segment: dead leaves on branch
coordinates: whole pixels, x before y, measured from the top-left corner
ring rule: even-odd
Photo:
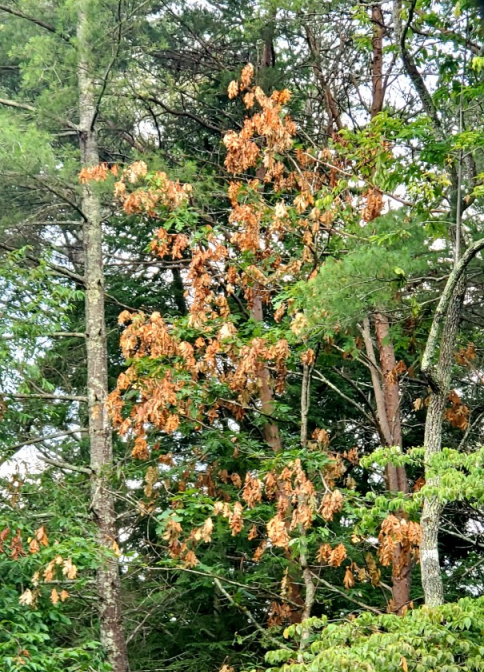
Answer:
[[[464,404],[455,390],[452,390],[447,397],[451,405],[449,409],[448,407],[445,412],[445,419],[450,423],[452,427],[458,428],[462,431],[466,430],[469,424],[470,409]]]
[[[393,574],[398,577],[402,572],[405,567],[409,566],[412,561],[418,561],[419,555],[419,548],[421,541],[421,529],[419,524],[398,516],[388,515],[382,523],[380,533],[378,539],[379,543],[378,554],[379,560],[382,566],[393,566]]]
[[[333,194],[328,208],[315,200],[322,189],[332,190],[349,167],[330,150],[324,150],[316,156],[299,149],[290,155],[296,130],[294,123],[283,110],[290,97],[286,90],[267,96],[253,82],[253,67],[245,66],[240,81],[229,84],[229,97],[242,96],[249,113],[240,132],[230,131],[224,137],[227,170],[236,176],[256,168],[258,178],[238,178],[227,187],[231,207],[228,218],[229,232],[206,226],[203,241],[196,232],[171,233],[169,223],[157,228],[150,250],[164,260],[181,261],[187,266],[183,277],[189,314],[186,321],[192,333],[187,337],[186,323],[170,322],[157,312],[150,316],[124,311],[119,317],[124,330],[120,341],[124,356],[131,361],[107,403],[117,431],[134,438],[133,457],[147,460],[151,454],[148,438],[150,432],[198,431],[202,427],[219,426],[220,419],[229,417],[238,422],[260,402],[264,373],[270,369],[271,395],[284,393],[291,350],[285,339],[274,342],[260,335],[245,341],[240,337],[228,301],[233,297],[244,301],[249,312],[257,305],[270,305],[277,290],[300,277],[307,265],[314,273],[318,247],[328,231],[337,229],[339,208],[348,206],[348,194]],[[291,553],[291,542],[311,528],[318,519],[330,524],[344,510],[344,494],[335,485],[347,470],[342,456],[334,456],[323,469],[322,480],[313,474],[310,480],[298,459],[265,473],[254,470],[244,474],[235,469],[231,474],[210,464],[198,475],[189,465],[178,479],[178,493],[193,487],[217,500],[210,516],[193,528],[184,530],[174,508],[163,533],[170,557],[192,568],[198,564],[197,545],[211,543],[216,515],[232,537],[242,535],[257,545],[252,559],[258,563],[268,549]],[[164,173],[149,174],[144,162],[137,162],[123,172],[114,189],[126,214],[146,214],[159,219],[163,209],[170,211],[189,205],[191,187],[170,180]],[[402,522],[398,530],[387,521],[381,526],[380,559],[386,562],[391,545],[409,543],[409,554],[417,548],[415,523]],[[374,586],[379,584],[378,567],[360,568],[353,562],[345,568],[343,584],[349,590],[357,580],[371,580]],[[347,558],[347,550],[342,543],[319,547],[317,562],[339,569]],[[306,318],[288,301],[274,308],[276,323],[290,315],[294,335],[302,334],[307,328]],[[371,187],[364,193],[362,218],[370,222],[382,209],[382,193]],[[316,429],[309,449],[327,452],[331,441],[326,429]],[[274,204],[264,199],[263,182],[287,195]],[[256,509],[265,500],[274,506],[273,515],[254,520]],[[316,362],[314,350],[306,348],[299,359],[308,368]],[[289,235],[298,241],[295,255],[281,244]],[[142,361],[159,364],[156,375],[147,375]],[[358,464],[357,450],[352,449],[344,456],[352,466]],[[402,361],[389,375],[389,382],[406,371]],[[152,498],[155,479],[146,480],[145,495]],[[284,620],[280,604],[271,615],[274,622]],[[173,467],[173,459],[161,455],[160,462]],[[214,400],[214,385],[226,390]],[[100,179],[107,168],[92,173],[92,179]],[[129,413],[123,394],[130,391]],[[361,199],[354,206],[361,209]]]
[[[229,98],[233,99],[244,92],[243,101],[247,109],[252,109],[256,103],[259,107],[260,111],[245,119],[241,132],[230,131],[225,134],[223,141],[227,149],[225,164],[228,171],[233,174],[242,173],[253,167],[260,155],[264,167],[269,170],[273,169],[276,162],[275,155],[284,153],[291,148],[296,130],[295,124],[288,115],[282,115],[282,106],[288,102],[290,97],[289,91],[276,91],[268,97],[258,85],[252,86],[254,71],[252,64],[248,64],[242,71],[240,82],[232,81],[228,88]],[[263,148],[258,145],[258,139],[263,139]]]
[[[177,338],[175,332],[169,328],[159,313],[154,313],[148,318],[142,313],[132,314],[125,310],[118,319],[125,327],[120,341],[124,356],[135,362],[146,358],[164,361],[166,366],[165,373],[157,378],[151,378],[143,374],[138,375],[135,363],[119,376],[117,387],[108,399],[108,409],[119,432],[123,435],[130,431],[136,436],[132,455],[138,459],[148,459],[149,453],[145,429],[150,426],[168,433],[176,432],[183,421],[192,424],[208,421],[211,425],[217,418],[219,405],[232,411],[236,420],[240,420],[245,413],[244,409],[251,395],[258,397],[260,393],[261,377],[265,366],[270,364],[276,373],[275,392],[283,393],[287,373],[286,362],[290,355],[288,343],[283,339],[273,344],[260,337],[252,339],[248,344],[238,344],[236,340],[237,331],[233,323],[227,322],[210,338],[198,337],[193,344]],[[213,384],[221,382],[226,386],[228,395],[235,395],[236,405],[229,400],[210,402],[210,407],[199,404],[197,410],[193,409],[188,392],[192,385],[200,397],[200,391],[206,390],[207,400],[213,396],[210,391]],[[122,415],[125,404],[122,393],[129,389],[136,389],[138,398],[128,418]]]
[[[6,553],[12,560],[17,561],[21,557],[26,555],[23,545],[21,536],[21,532],[18,528],[15,534],[9,528],[5,528],[0,533],[0,553]]]
[[[71,558],[65,558],[58,554],[45,565],[36,571],[31,580],[33,589],[27,588],[19,597],[19,603],[24,606],[35,607],[38,601],[41,583],[47,584],[55,580],[61,582],[65,580],[74,581],[78,576],[78,567],[73,563]],[[14,535],[9,528],[4,528],[0,533],[0,553],[5,553],[12,561],[18,561],[27,554],[24,548],[20,529]],[[35,532],[33,537],[27,539],[30,555],[38,555],[42,549],[50,548],[49,542],[45,526],[41,526]],[[70,595],[64,588],[59,592],[54,588],[50,594],[50,599],[53,605],[65,601]]]
[[[242,534],[248,525],[247,539],[251,541],[262,536],[253,556],[254,562],[259,562],[267,548],[289,550],[292,538],[297,538],[303,531],[312,527],[320,508],[328,507],[328,501],[319,496],[314,485],[308,478],[299,459],[287,465],[278,473],[271,471],[262,478],[253,471],[246,474],[241,495],[246,507],[239,501],[216,501],[213,508],[213,517],[221,516],[227,520],[228,529],[234,537]],[[214,527],[213,518],[210,516],[201,527],[195,527],[186,533],[174,511],[166,522],[163,538],[168,544],[169,555],[174,559],[178,559],[187,566],[188,558],[191,563],[196,559],[195,550],[198,543],[211,543]],[[264,497],[271,502],[275,501],[276,514],[265,524],[265,536],[263,527],[251,522],[251,511],[263,502]],[[346,557],[346,549],[340,544],[333,549],[329,547],[327,562],[331,567],[339,567]],[[228,474],[226,470],[220,470],[217,476],[223,484],[231,484],[239,491],[242,487],[242,480],[237,473]],[[341,492],[335,491],[331,506],[332,515],[342,510],[343,496]],[[211,481],[212,494],[217,495],[217,486]],[[210,473],[203,480],[203,484],[212,477]],[[189,550],[194,553],[187,556]],[[205,487],[201,482],[199,487]]]
[[[323,565],[325,564],[331,567],[338,567],[347,559],[347,552],[345,546],[341,543],[332,548],[328,542],[319,547],[317,558],[318,562]]]
[[[332,521],[335,514],[340,512],[343,507],[344,499],[342,493],[338,490],[334,490],[334,491],[326,493],[323,498],[321,509],[321,513],[324,518],[329,521]]]

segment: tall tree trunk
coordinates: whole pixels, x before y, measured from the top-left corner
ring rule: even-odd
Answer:
[[[267,366],[262,366],[259,376],[261,407],[262,412],[267,416],[271,416],[274,410],[273,399],[273,394],[271,384],[271,376]],[[272,63],[271,59],[275,60],[275,53],[273,43],[274,23],[274,14],[269,17],[269,27],[271,28],[266,31],[263,54],[260,66],[261,70],[271,67]],[[276,452],[280,451],[282,447],[282,443],[278,425],[269,421],[264,424],[263,431],[264,437],[269,446]],[[253,300],[250,309],[250,314],[254,321],[259,322],[263,322],[263,290],[256,282],[253,292]],[[256,170],[256,176],[261,185],[261,190],[263,189],[264,179],[266,172],[266,168],[262,165]]]
[[[87,363],[87,388],[89,419],[90,458],[92,474],[91,508],[94,522],[97,526],[101,558],[97,574],[101,642],[114,672],[128,672],[129,668],[122,622],[119,569],[114,552],[117,535],[114,501],[109,485],[110,470],[112,462],[112,438],[110,422],[105,407],[108,390],[108,369],[104,301],[104,282],[102,248],[101,203],[90,182],[82,185],[82,208],[85,218],[83,233],[85,276],[85,299]],[[77,38],[78,42],[78,73],[80,128],[80,143],[82,167],[89,167],[99,164],[98,146],[94,124],[96,111],[94,80],[90,69],[89,10],[90,0],[82,0],[79,5]]]
[[[331,136],[335,128],[338,132],[343,129],[343,125],[338,107],[331,90],[328,80],[323,71],[321,64],[321,58],[320,47],[309,23],[305,23],[303,26],[306,35],[306,39],[309,49],[311,57],[311,64],[315,78],[320,97],[324,103],[328,117],[328,132]]]
[[[173,280],[172,285],[173,291],[173,295],[176,306],[180,314],[184,316],[188,314],[188,310],[185,297],[185,288],[180,270],[178,269],[172,269],[172,274]]]
[[[371,373],[381,434],[385,445],[403,447],[400,414],[400,386],[395,372],[396,360],[394,347],[390,336],[388,319],[383,313],[375,313],[374,322],[380,365],[379,371],[373,349],[370,322],[366,319],[363,333],[367,354],[371,364]],[[384,103],[385,89],[383,66],[383,40],[385,28],[382,10],[380,4],[373,4],[371,8],[371,21],[373,26],[372,45],[372,101],[370,113],[372,119],[381,112]],[[404,554],[401,544],[396,544],[393,555],[392,590],[393,606],[396,613],[402,614],[410,601],[411,558]],[[388,491],[394,493],[408,493],[408,484],[405,467],[397,467],[389,463],[386,468],[386,484]],[[403,513],[399,511],[398,516],[403,518]]]
[[[263,365],[259,374],[261,409],[266,416],[271,416],[274,410],[273,395],[271,384],[271,377],[267,366]],[[264,437],[269,446],[277,453],[282,447],[282,444],[278,425],[269,421],[264,424],[263,431]],[[255,322],[263,322],[263,306],[261,293],[261,289],[256,285],[254,288],[254,294],[252,306],[250,312]]]
[[[463,211],[460,180],[454,164],[449,167],[449,174],[451,185],[451,209],[450,220],[456,224],[453,232],[454,242],[454,269],[447,283],[435,314],[422,361],[422,373],[428,378],[431,388],[430,401],[427,413],[425,431],[425,450],[426,480],[429,485],[438,486],[439,478],[428,473],[428,464],[432,457],[441,450],[442,428],[443,415],[450,382],[452,359],[458,329],[461,307],[465,292],[465,268],[481,247],[484,241],[479,241],[466,252],[463,259],[459,260],[460,219]],[[420,550],[421,576],[426,605],[437,606],[444,602],[443,584],[440,568],[438,546],[438,533],[442,507],[436,498],[425,498],[421,519],[422,539]],[[432,122],[435,136],[439,140],[443,139],[443,129],[432,97],[418,68],[412,55],[406,45],[406,36],[411,25],[416,3],[411,3],[409,16],[404,26],[402,20],[403,0],[394,0],[393,11],[396,44],[399,49],[405,71],[410,79],[420,99],[424,110]],[[445,318],[445,323],[442,335],[440,353],[436,366],[433,362],[439,343],[438,337],[441,325]],[[459,164],[459,174],[463,167]]]
[[[300,537],[300,555],[299,560],[302,572],[302,576],[305,588],[304,607],[301,614],[300,620],[303,621],[310,618],[316,595],[316,587],[307,557],[308,543],[306,532],[302,524],[299,529]],[[305,363],[303,365],[303,377],[301,391],[301,447],[306,449],[308,440],[308,429],[307,425],[310,402],[310,394],[312,365]],[[301,636],[298,660],[303,661],[303,652],[310,641],[311,628],[304,628]],[[305,495],[300,495],[299,500],[301,505],[308,505],[307,498]]]
[[[365,319],[364,324],[363,334],[367,356],[370,361],[372,382],[374,390],[381,436],[384,444],[388,446],[403,446],[399,405],[400,401],[399,384],[390,374],[396,366],[393,344],[389,338],[389,326],[387,318],[380,313],[375,316],[375,328],[381,369],[379,369],[374,352],[371,336],[369,319]],[[404,556],[402,546],[396,543],[393,554],[392,597],[395,612],[401,614],[410,601],[411,571],[411,558]],[[386,487],[390,493],[408,492],[408,486],[406,474],[404,467],[397,467],[388,463],[385,473]]]
[[[425,447],[426,481],[429,486],[439,486],[439,476],[428,474],[429,463],[434,455],[441,451],[443,417],[449,391],[454,350],[459,324],[462,303],[465,292],[465,277],[462,276],[456,288],[449,307],[442,335],[440,352],[437,365],[430,375],[431,390],[430,401],[427,412],[424,443]],[[443,582],[440,567],[438,547],[438,537],[440,518],[444,506],[434,497],[425,497],[421,519],[422,539],[420,547],[420,556],[422,585],[425,597],[425,603],[430,606],[437,606],[443,604],[444,600]],[[429,375],[428,371],[424,372]]]
[[[389,434],[388,439],[388,445],[403,448],[403,438],[401,429],[400,406],[400,386],[395,372],[396,362],[394,347],[389,335],[389,326],[388,319],[382,313],[377,313],[374,321],[380,361],[384,402]],[[399,614],[403,613],[410,601],[411,575],[412,567],[411,558],[398,543],[394,551],[392,581],[392,595],[395,611]],[[408,493],[408,482],[405,467],[388,464],[388,471],[391,476],[389,480],[389,491]],[[399,512],[399,517],[403,517],[403,512]]]
[[[427,471],[432,457],[441,450],[443,413],[450,383],[453,352],[457,335],[461,310],[465,292],[465,274],[468,265],[480,251],[484,249],[484,237],[468,247],[460,259],[455,258],[454,268],[448,279],[435,312],[422,360],[422,373],[428,380],[431,390],[431,398],[426,420],[425,437],[425,446],[426,478],[431,485],[438,486],[440,479]],[[438,531],[442,508],[438,501],[433,498],[425,498],[421,521],[422,530],[421,557],[421,573],[426,605],[437,606],[443,603],[444,598],[443,585],[439,562],[438,541]],[[440,343],[440,352],[436,365],[434,359]],[[443,322],[442,336],[439,338]]]

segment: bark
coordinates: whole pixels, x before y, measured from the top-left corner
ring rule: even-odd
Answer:
[[[383,42],[384,28],[383,15],[381,5],[377,4],[371,6],[371,19],[373,26],[372,46],[373,50],[372,77],[372,95],[371,116],[372,118],[381,111],[385,94],[383,72]]]
[[[185,297],[185,287],[183,283],[183,279],[179,269],[172,269],[171,271],[173,279],[172,288],[173,286],[173,294],[176,305],[180,315],[184,316],[188,314],[188,310]]]
[[[273,395],[271,384],[271,377],[267,366],[262,366],[259,376],[260,388],[261,410],[266,415],[271,416],[274,410]],[[276,452],[280,451],[282,447],[282,442],[278,426],[274,423],[266,422],[263,428],[264,437],[269,446]],[[263,289],[256,283],[254,287],[253,301],[250,310],[251,317],[257,322],[263,322],[263,306],[262,295]],[[266,170],[265,166],[260,166],[255,173],[262,186]]]
[[[396,365],[395,351],[390,336],[388,319],[381,313],[376,313],[374,321],[380,364],[380,369],[377,365],[373,347],[369,319],[365,321],[363,332],[367,355],[371,363],[371,375],[377,407],[377,412],[384,442],[388,446],[397,446],[403,448],[400,414],[400,389],[398,380],[394,372]],[[371,19],[373,26],[372,49],[372,92],[371,119],[380,113],[383,107],[385,91],[383,68],[383,38],[385,29],[382,9],[379,4],[371,5]],[[401,544],[396,544],[393,555],[392,588],[393,607],[396,613],[402,614],[410,601],[411,559],[403,550]],[[408,492],[408,484],[405,467],[398,467],[388,463],[386,470],[386,486],[390,493]],[[405,515],[400,511],[397,515],[401,518]]]
[[[417,67],[413,58],[406,45],[406,36],[415,12],[416,0],[412,0],[408,9],[408,18],[405,25],[402,25],[402,0],[394,0],[393,13],[396,44],[400,52],[405,71],[410,79],[420,99],[425,112],[432,121],[436,135],[441,139],[442,133],[441,123],[436,110],[433,100]]]
[[[427,413],[425,432],[425,447],[426,481],[430,486],[439,487],[439,477],[429,472],[429,464],[433,456],[441,450],[442,429],[443,415],[449,390],[453,352],[457,335],[462,304],[465,292],[465,273],[469,264],[480,251],[484,249],[484,237],[468,247],[460,259],[455,262],[453,270],[448,279],[435,313],[422,359],[421,370],[429,383],[431,391],[429,407]],[[430,606],[437,606],[443,603],[444,599],[443,583],[440,569],[438,545],[438,534],[442,505],[434,498],[425,498],[421,520],[422,542],[420,547],[422,584],[426,603]],[[433,363],[440,343],[440,353],[436,364]]]
[[[262,366],[259,374],[261,407],[262,412],[266,415],[271,416],[274,410],[273,396],[270,373],[267,366]],[[263,428],[264,437],[269,446],[276,452],[280,451],[282,447],[281,437],[278,426],[275,423],[267,422]],[[252,306],[250,312],[254,321],[263,322],[263,308],[261,291],[256,284],[254,288],[254,297]]]
[[[368,318],[363,319],[363,328],[361,331],[363,338],[367,357],[370,363],[370,372],[376,403],[380,437],[384,445],[391,445],[390,438],[390,431],[388,423],[384,396],[380,380],[380,371],[376,359],[371,335],[370,322]]]
[[[275,66],[276,56],[274,45],[274,36],[275,28],[274,24],[276,11],[274,9],[268,17],[264,32],[264,42],[261,63],[261,69],[264,69]]]
[[[380,434],[383,438],[384,445],[403,447],[399,405],[400,397],[398,381],[392,382],[394,378],[387,376],[396,366],[393,344],[389,338],[389,325],[386,317],[379,313],[375,316],[375,324],[381,369],[378,366],[374,351],[370,328],[370,323],[367,317],[364,322],[363,335],[367,356],[370,361],[372,382],[374,391],[380,428]],[[396,544],[393,555],[392,594],[395,612],[401,614],[410,601],[411,571],[411,558],[404,556],[401,544]],[[388,464],[385,471],[386,489],[391,493],[408,492],[408,485],[405,468]],[[401,512],[397,515],[402,516]]]
[[[389,326],[388,319],[378,312],[375,318],[375,327],[382,374],[382,382],[385,410],[389,432],[389,441],[388,445],[403,448],[400,413],[400,387],[396,375],[391,375],[396,366],[396,360],[393,344],[389,337]],[[395,548],[393,560],[392,585],[392,594],[395,612],[401,615],[410,602],[411,574],[411,557],[404,551],[399,543]],[[405,467],[401,466],[388,465],[387,469],[391,475],[389,491],[408,493],[408,482]],[[398,517],[404,517],[403,512],[399,512]]]
[[[466,250],[460,259],[460,219],[463,211],[472,201],[472,196],[462,200],[461,188],[462,166],[460,160],[457,172],[455,165],[451,165],[449,171],[451,186],[451,221],[455,222],[454,235],[454,268],[446,284],[433,319],[422,360],[421,369],[431,388],[430,401],[426,417],[425,440],[426,481],[430,486],[439,487],[439,478],[429,472],[429,463],[432,457],[441,450],[443,415],[449,390],[452,361],[465,287],[464,274],[469,263],[484,246],[484,239],[477,241]],[[438,534],[442,506],[436,499],[426,497],[424,503],[421,520],[422,536],[420,551],[422,584],[427,606],[438,606],[444,602],[443,584],[439,561]],[[405,70],[418,94],[425,112],[432,121],[437,140],[443,137],[442,125],[432,98],[406,44],[406,36],[415,12],[416,0],[411,0],[406,23],[402,25],[402,0],[394,0],[394,14],[395,36]],[[440,343],[440,353],[436,365],[434,361]]]
[[[301,539],[302,549],[300,555],[300,562],[305,589],[304,605],[300,617],[300,621],[303,622],[311,617],[312,609],[315,601],[316,593],[316,586],[312,576],[311,570],[308,564],[306,552],[307,542],[305,531],[301,530]],[[310,642],[310,637],[312,632],[312,628],[303,626],[299,648],[298,659],[299,663],[304,661],[303,653]]]
[[[305,590],[304,603],[300,616],[300,620],[304,621],[310,617],[315,600],[316,592],[316,588],[307,559],[307,538],[305,529],[302,525],[300,528],[300,542],[301,546],[300,557],[300,563]],[[304,449],[307,445],[308,421],[312,365],[305,363],[303,366],[303,379],[301,393],[301,445]],[[311,632],[311,628],[305,628],[301,634],[300,647],[300,657],[308,643]],[[308,504],[301,494],[300,499],[300,505]]]
[[[320,51],[315,37],[309,25],[305,23],[304,28],[306,35],[306,39],[311,55],[312,67],[320,94],[324,102],[329,121],[329,129],[331,133],[334,129],[334,125],[338,131],[343,130],[343,124],[341,120],[341,116],[339,111],[328,81],[323,72],[320,61]]]
[[[389,336],[389,326],[388,319],[382,314],[378,313],[375,317],[375,329],[377,340],[382,373],[383,387],[383,394],[385,402],[385,408],[389,433],[389,445],[403,447],[403,440],[401,427],[400,410],[400,387],[397,377],[391,375],[397,364],[393,344]],[[398,491],[408,494],[408,484],[405,467],[396,467],[396,472]]]
[[[469,264],[480,251],[484,249],[484,237],[469,246],[455,266],[447,281],[446,285],[439,301],[432,323],[422,360],[421,368],[431,387],[437,388],[439,383],[438,378],[438,374],[433,365],[433,361],[439,345],[439,337],[442,325],[449,311],[456,294],[458,293],[457,289]]]
[[[85,218],[83,234],[85,274],[85,293],[88,409],[89,414],[90,464],[92,470],[91,503],[92,516],[97,528],[97,537],[102,557],[97,573],[97,586],[99,601],[100,635],[102,644],[114,672],[128,672],[129,668],[122,619],[118,563],[112,550],[117,537],[114,499],[109,487],[109,477],[112,460],[112,437],[111,428],[105,405],[108,392],[108,369],[104,301],[104,282],[102,248],[101,206],[99,198],[91,183],[82,185],[82,208]],[[81,159],[83,168],[99,164],[98,147],[94,122],[96,111],[94,82],[90,69],[89,56],[90,52],[88,11],[90,0],[79,2],[78,27],[78,73]]]
[[[426,480],[427,484],[432,487],[438,487],[440,480],[439,476],[429,473],[429,464],[433,456],[441,451],[443,417],[450,385],[454,349],[459,326],[462,303],[465,292],[465,280],[462,275],[455,289],[449,306],[442,336],[440,353],[437,365],[432,373],[433,387],[426,419],[424,444],[425,448]],[[444,603],[444,595],[442,577],[440,568],[438,546],[438,537],[440,518],[444,506],[434,497],[425,497],[421,519],[422,539],[420,547],[420,554],[422,585],[425,597],[425,603],[430,606],[437,606]]]
[[[301,390],[301,427],[300,438],[302,447],[306,447],[308,439],[308,419],[310,399],[310,391],[311,373],[312,367],[305,363],[303,366],[303,376]]]

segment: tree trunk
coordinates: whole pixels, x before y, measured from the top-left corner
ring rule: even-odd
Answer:
[[[371,20],[373,25],[372,48],[373,52],[372,75],[372,94],[371,119],[382,110],[384,99],[385,91],[383,73],[383,40],[384,30],[383,13],[380,4],[371,5]]]
[[[430,486],[434,487],[439,485],[439,477],[428,474],[429,463],[433,456],[441,450],[443,416],[449,391],[454,350],[459,324],[462,303],[465,292],[465,277],[461,276],[450,303],[442,335],[440,354],[435,370],[431,374],[431,389],[430,400],[426,419],[424,443],[425,447],[426,483]],[[421,519],[422,539],[420,547],[420,556],[422,585],[425,597],[425,603],[430,606],[437,606],[444,603],[444,592],[439,560],[438,541],[439,524],[443,506],[436,498],[425,497]]]
[[[274,410],[273,403],[273,394],[271,386],[271,376],[267,366],[263,366],[259,374],[261,407],[262,412],[267,416],[271,416]],[[280,451],[282,447],[282,443],[278,425],[269,421],[264,424],[263,431],[264,437],[269,446],[276,452]],[[254,285],[252,305],[250,307],[250,314],[254,321],[262,323],[264,318],[263,313],[262,289],[257,283]],[[262,186],[266,172],[266,168],[262,165],[256,170],[256,176]],[[260,68],[269,66],[262,63]]]
[[[267,416],[273,415],[273,394],[271,386],[271,377],[267,366],[263,365],[259,374],[260,388],[261,410]],[[269,446],[277,453],[282,448],[282,444],[279,429],[277,425],[269,421],[264,424],[263,431],[264,437]],[[254,288],[254,297],[252,306],[250,312],[254,321],[263,322],[263,308],[260,290],[257,285]]]
[[[112,437],[110,424],[105,405],[108,392],[108,370],[104,302],[104,284],[102,248],[101,203],[90,182],[82,185],[82,209],[85,219],[83,234],[85,275],[86,346],[87,350],[87,388],[89,419],[90,458],[92,473],[91,508],[94,521],[97,527],[101,557],[97,575],[101,642],[114,672],[128,672],[129,668],[122,621],[118,564],[114,553],[117,535],[115,516],[114,499],[109,486],[109,479],[112,460]],[[78,69],[80,127],[80,144],[82,168],[99,164],[98,146],[94,125],[96,112],[94,82],[90,70],[89,20],[88,15],[90,0],[85,0],[79,4],[77,39],[79,52]]]
[[[173,281],[172,284],[174,300],[178,311],[180,315],[184,316],[188,314],[188,310],[185,297],[185,287],[183,283],[183,279],[179,269],[174,269],[170,272],[172,272]]]
[[[389,435],[388,440],[388,445],[393,446],[403,447],[403,440],[401,427],[400,410],[400,387],[396,375],[392,375],[397,365],[393,343],[390,339],[389,334],[389,326],[388,319],[384,315],[377,313],[375,317],[375,329],[382,372],[383,392]],[[408,494],[408,483],[405,467],[396,467],[396,483],[398,491]]]
[[[396,363],[393,344],[389,338],[389,326],[387,318],[378,312],[375,318],[375,324],[381,369],[380,374],[374,353],[369,320],[365,318],[363,333],[367,355],[371,365],[371,374],[375,397],[382,441],[386,446],[403,446],[399,405],[400,401],[399,384],[389,373],[394,370]],[[411,557],[404,557],[402,548],[400,544],[396,544],[393,555],[392,592],[393,603],[395,612],[401,614],[410,601],[411,571]],[[408,492],[408,486],[405,468],[388,464],[385,471],[386,489],[391,493]],[[402,516],[401,512],[397,515]]]
[[[400,392],[399,383],[395,373],[396,361],[393,343],[389,337],[389,326],[388,319],[384,315],[377,313],[374,320],[382,374],[382,382],[385,410],[389,434],[388,439],[388,445],[403,448],[400,413]],[[397,544],[394,551],[392,581],[392,595],[395,613],[402,614],[410,601],[411,575],[412,566],[409,554],[404,552],[400,544]],[[405,467],[392,465],[388,465],[390,491],[408,493],[408,482]],[[398,517],[404,517],[403,512],[399,512]]]

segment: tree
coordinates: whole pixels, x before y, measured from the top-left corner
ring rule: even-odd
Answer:
[[[395,668],[480,665],[476,638],[480,628],[482,492],[482,315],[480,129],[481,61],[472,26],[474,9],[414,3],[353,7],[345,3],[203,3],[46,3],[41,18],[35,2],[3,3],[0,171],[2,346],[2,448],[1,564],[8,638],[3,642],[4,665],[109,669],[153,670],[159,667],[201,670],[263,668],[266,649],[268,665]],[[43,465],[15,468],[25,450]],[[104,399],[114,389],[107,402],[118,432],[111,436]],[[446,598],[454,604],[421,609],[423,596],[430,606]],[[452,651],[438,643],[441,636],[452,639]]]

